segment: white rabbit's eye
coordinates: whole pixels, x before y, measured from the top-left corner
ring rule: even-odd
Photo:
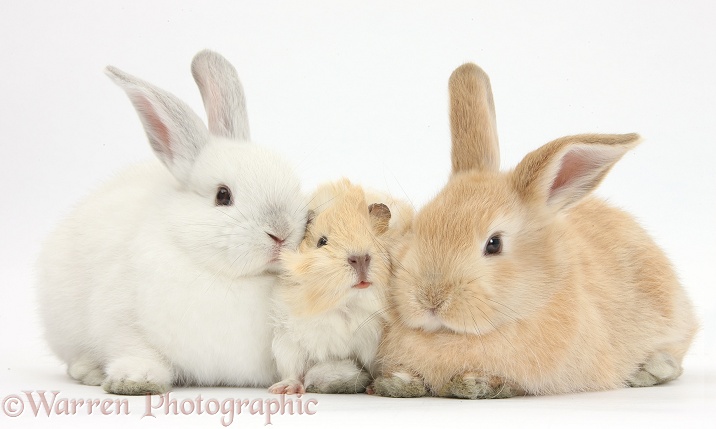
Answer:
[[[487,242],[485,249],[485,255],[493,255],[501,253],[502,247],[502,240],[500,235],[493,235]]]
[[[231,192],[228,187],[221,185],[223,186],[219,186],[216,196],[215,204],[218,206],[229,206],[233,204]]]
[[[328,241],[326,237],[324,236],[323,236],[318,240],[317,247],[319,248],[324,246],[328,244]]]

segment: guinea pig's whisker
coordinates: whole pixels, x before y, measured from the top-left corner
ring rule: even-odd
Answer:
[[[304,212],[310,205],[315,199],[317,196],[318,195],[313,195],[311,199],[304,204],[301,208],[293,213],[294,215],[298,213],[299,212]]]
[[[389,311],[389,307],[385,307],[385,308],[375,311],[358,326],[353,333],[354,336],[358,331],[359,331],[366,325],[371,322],[376,318],[381,316],[385,314]]]
[[[394,173],[391,172],[391,174],[396,183],[400,189],[402,193],[413,208],[413,211],[417,211],[416,207],[413,202],[411,198],[410,198],[400,182],[397,178]],[[389,188],[387,184],[387,180],[386,182],[386,187]],[[384,180],[385,182],[385,178],[384,176]]]
[[[315,159],[312,155],[322,147],[318,144],[320,143],[316,143],[307,149],[310,149],[306,151],[305,150],[303,158],[299,159],[295,164],[295,168],[297,168],[297,169],[302,166],[304,162]],[[301,146],[304,147],[306,146]]]
[[[391,261],[394,266],[397,266],[398,269],[401,270],[409,276],[413,281],[417,283],[418,277],[411,272],[396,258],[392,258],[392,261]]]
[[[330,199],[322,203],[317,206],[316,205],[316,210],[317,210],[322,207],[327,205],[333,201],[336,197],[331,197]]]

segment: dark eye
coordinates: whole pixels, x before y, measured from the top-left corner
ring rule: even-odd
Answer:
[[[231,192],[228,187],[222,185],[218,188],[216,196],[215,204],[218,206],[229,206],[233,204],[233,200],[232,197]]]
[[[500,254],[502,249],[502,238],[498,235],[493,235],[487,242],[485,249],[485,255],[491,255]]]
[[[318,240],[317,247],[319,247],[319,248],[324,246],[328,244],[328,241],[326,237],[324,236],[323,236]]]

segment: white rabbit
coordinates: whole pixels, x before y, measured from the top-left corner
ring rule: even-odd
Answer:
[[[110,66],[105,72],[127,93],[139,115],[151,145],[160,161],[127,170],[84,200],[48,239],[39,261],[39,304],[46,337],[53,351],[68,365],[68,375],[87,385],[101,385],[109,393],[133,395],[163,392],[178,384],[249,386],[267,386],[274,382],[277,374],[271,353],[272,330],[268,320],[269,299],[277,279],[279,251],[297,246],[303,236],[307,219],[307,203],[289,163],[269,150],[250,143],[244,96],[236,71],[222,56],[210,51],[201,51],[192,61],[192,72],[201,93],[208,116],[209,130],[187,105],[169,93]]]

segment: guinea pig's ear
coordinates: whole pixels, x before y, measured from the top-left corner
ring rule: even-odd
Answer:
[[[622,134],[624,135],[589,134],[564,137],[553,141],[530,153],[517,165],[512,176],[513,186],[524,200],[547,206],[556,212],[567,209],[579,201],[597,187],[615,163],[628,151],[636,146],[640,140],[638,134]]]
[[[379,203],[373,203],[368,208],[369,214],[371,221],[372,226],[376,233],[381,234],[385,232],[388,228],[391,217],[391,213],[389,208],[385,204]]]
[[[316,216],[316,214],[314,210],[308,210],[307,216],[307,220],[306,224],[307,226],[311,225],[314,221]]]
[[[471,63],[466,63],[454,70],[449,79],[450,113],[450,122],[452,141],[452,174],[470,170],[499,172],[500,160],[494,102],[489,77],[480,67]]]

